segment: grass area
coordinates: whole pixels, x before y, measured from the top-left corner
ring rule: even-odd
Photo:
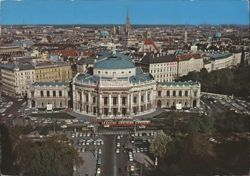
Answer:
[[[69,115],[70,114],[68,114],[64,112],[60,112],[56,113],[46,113],[32,114],[33,117],[47,118],[56,119],[74,119],[74,117]]]

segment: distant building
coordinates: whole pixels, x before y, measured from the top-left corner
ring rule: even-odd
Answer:
[[[70,81],[72,78],[72,71],[71,66],[69,63],[61,62],[40,62],[35,65],[35,78],[36,82],[55,82]]]
[[[227,52],[222,53],[220,52],[216,52],[218,53],[214,53],[209,56],[210,58],[209,60],[205,62],[204,66],[208,71],[209,72],[215,70],[217,70],[225,68],[232,68],[237,66],[240,65],[241,61],[241,53],[234,53],[234,54]]]
[[[152,54],[154,55],[145,55],[142,59],[139,65],[143,70],[143,71],[148,72],[153,75],[154,79],[159,82],[170,82],[176,80],[178,76],[178,66],[177,61],[174,55],[162,55],[158,54],[156,55]]]
[[[70,92],[70,84],[66,82],[41,82],[39,83],[37,82],[32,84],[28,90],[27,97],[28,95],[28,106],[29,108],[33,108],[46,109],[48,104],[52,105],[52,108],[60,109],[64,109],[70,107],[70,101],[71,97]]]
[[[87,73],[85,72],[89,71],[90,68],[93,68],[94,63],[96,62],[97,58],[83,58],[79,60],[76,65],[77,69],[77,73]]]
[[[203,67],[203,59],[200,55],[196,54],[169,55],[157,54],[152,54],[150,55],[146,55],[142,58],[140,63],[139,64],[143,69],[146,73],[147,72],[151,73],[154,77],[156,81],[161,82],[170,82],[175,80],[182,76],[186,75],[190,72],[195,71],[200,71]]]
[[[12,58],[15,57],[20,57],[24,56],[24,52],[26,51],[21,48],[17,46],[9,46],[7,47],[0,47],[0,64],[6,64],[10,62],[11,60],[12,62]]]
[[[131,30],[131,25],[130,18],[128,10],[127,9],[127,14],[125,28],[125,32],[128,36]]]
[[[190,72],[195,71],[199,72],[204,66],[203,63],[203,57],[202,57],[198,54],[186,54],[177,56],[176,57],[178,61],[177,63],[178,65],[178,78],[186,75]]]
[[[187,36],[188,38],[187,34],[187,30],[185,28],[184,37],[184,43],[187,43],[188,39]]]
[[[30,85],[35,82],[35,71],[34,67],[30,64],[23,64],[19,65],[11,64],[8,64],[1,66],[2,88],[2,93],[12,96],[25,96]]]
[[[157,106],[163,108],[176,108],[177,104],[181,105],[182,108],[190,108],[199,107],[200,105],[200,84],[196,82],[163,82],[165,83],[160,83],[157,87]]]
[[[139,48],[139,52],[148,53],[159,53],[160,50],[159,49],[156,45],[153,40],[149,38],[150,39],[146,39],[143,41],[143,45],[142,43],[140,50]]]

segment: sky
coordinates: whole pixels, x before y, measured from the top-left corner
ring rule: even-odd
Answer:
[[[212,24],[249,24],[249,0],[0,0],[1,4],[0,13],[0,24],[124,24],[127,13],[128,8],[132,24]]]

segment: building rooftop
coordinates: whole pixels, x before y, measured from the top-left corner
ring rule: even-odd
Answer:
[[[37,68],[42,68],[55,67],[66,66],[71,64],[64,62],[37,62],[34,66]]]
[[[115,79],[117,80],[121,80],[128,81],[128,79],[130,83],[140,83],[138,82],[144,83],[142,82],[154,80],[153,76],[149,73],[143,73],[141,69],[142,68],[137,68],[136,75],[129,77],[120,77]],[[87,74],[79,74],[75,80],[81,83],[94,84],[98,84],[100,81],[100,79],[104,81],[105,80],[111,81],[114,78],[106,77],[102,77],[100,78],[99,76]]]
[[[94,64],[94,69],[122,69],[135,68],[135,64],[125,55],[118,53],[116,54],[112,54],[100,60]]]
[[[162,63],[168,62],[172,62],[177,61],[175,55],[166,55],[157,57],[157,56],[150,54],[152,55],[147,54],[149,55],[146,55],[142,58],[141,63],[146,64]]]
[[[87,64],[94,64],[97,59],[98,58],[84,58],[80,59],[77,63],[78,65]]]
[[[175,81],[171,82],[162,82],[158,84],[165,86],[170,86],[168,87],[175,86],[173,87],[177,86],[182,87],[183,86],[187,86],[200,85],[198,82],[191,81],[177,82],[173,82]]]
[[[19,64],[7,64],[1,65],[1,68],[11,70],[17,69],[22,70],[29,70],[34,69],[34,66],[32,64],[28,63],[23,63]]]
[[[232,56],[232,54],[228,52],[221,53],[217,52],[219,53],[214,53],[210,55],[210,58],[213,60],[223,59],[228,57]]]

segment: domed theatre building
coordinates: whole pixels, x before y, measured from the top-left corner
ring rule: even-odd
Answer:
[[[94,63],[93,70],[93,74],[77,74],[73,80],[73,110],[80,113],[88,115],[92,115],[105,118],[106,117],[121,117],[125,116],[129,117],[149,113],[155,111],[156,107],[156,88],[157,84],[151,74],[143,72],[141,68],[136,67],[132,60],[126,56],[120,53],[114,53]]]

